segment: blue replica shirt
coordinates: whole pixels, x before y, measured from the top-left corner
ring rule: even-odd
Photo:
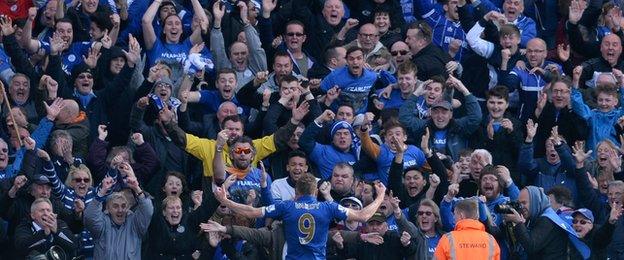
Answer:
[[[436,233],[436,235],[432,237],[429,237],[425,235],[427,243],[428,248],[428,252],[427,255],[428,255],[427,259],[433,259],[433,256],[435,252],[435,250],[438,244],[441,237],[441,234]]]
[[[377,174],[379,179],[384,185],[388,185],[388,176],[391,165],[395,155],[395,152],[391,151],[389,146],[385,143],[380,146],[380,152],[377,158],[377,166],[378,170]],[[421,167],[425,163],[426,159],[424,153],[420,149],[413,145],[408,145],[408,147],[404,154],[403,169],[406,169],[412,167]]]
[[[301,196],[295,201],[285,201],[263,208],[264,216],[268,218],[282,220],[284,224],[286,241],[288,245],[286,259],[290,260],[301,259],[325,259],[327,238],[330,224],[335,220],[340,221],[347,219],[347,209],[334,202],[318,202],[314,196]]]
[[[240,195],[241,197],[236,199],[241,199],[246,198],[249,190],[255,190],[256,195],[260,196],[261,192],[260,180],[262,175],[261,170],[257,168],[252,168],[248,174],[242,179],[237,179],[237,181],[232,184],[228,189],[229,193],[236,197],[236,196]],[[271,187],[272,182],[270,176],[267,176],[267,187]],[[241,200],[235,200],[239,202]]]
[[[152,67],[156,62],[162,61],[167,64],[181,64],[187,57],[189,52],[192,47],[192,44],[189,38],[180,43],[174,44],[168,44],[163,42],[157,38],[151,50],[148,51],[148,67]]]
[[[383,92],[383,89],[381,89],[377,91],[378,98],[384,105],[384,109],[399,109],[402,105],[407,99],[404,99],[401,95],[401,91],[398,89],[393,89],[391,93],[389,98],[381,97],[381,92]]]
[[[368,98],[369,94],[377,79],[377,74],[371,70],[367,69],[363,69],[363,72],[361,76],[357,77],[350,73],[348,67],[346,66],[335,70],[323,79],[320,86],[323,92],[325,92],[337,85],[341,90],[340,101],[347,101],[352,104],[357,114],[359,114],[367,112]],[[332,110],[336,111],[340,102],[334,102],[332,105]]]
[[[83,61],[83,55],[87,56],[90,49],[92,45],[92,42],[83,41],[85,42],[75,42],[71,44],[67,50],[62,53],[62,69],[67,75],[71,75],[71,72],[74,66],[81,64]],[[44,41],[40,40],[39,42],[41,47],[47,52],[45,53],[50,53],[50,45],[48,41]]]
[[[448,52],[451,40],[456,39],[462,41],[461,47],[453,59],[459,61],[469,52],[469,47],[466,41],[464,32],[459,21],[452,21],[446,18],[443,10],[436,9],[436,5],[435,1],[426,1],[415,1],[414,4],[415,8],[414,13],[424,19],[432,28],[432,40],[434,44],[442,48],[444,52]]]
[[[199,102],[199,103],[203,105],[204,114],[212,114],[217,112],[220,105],[225,101],[218,90],[201,90],[200,92],[201,96]],[[241,115],[246,114],[244,115],[249,115],[250,108],[245,106],[241,106],[235,96],[234,96],[231,101],[238,106],[237,114]]]
[[[344,152],[340,151],[332,145],[328,145],[324,144],[316,143],[311,154],[310,155],[310,159],[315,162],[318,167],[319,173],[322,180],[329,180],[332,174],[333,168],[337,163],[345,162],[351,165],[354,165],[357,159],[352,152]]]

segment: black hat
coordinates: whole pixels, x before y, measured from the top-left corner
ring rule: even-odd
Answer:
[[[34,175],[32,182],[33,183],[41,185],[51,185],[49,178],[44,175],[39,174],[35,174],[37,175]]]

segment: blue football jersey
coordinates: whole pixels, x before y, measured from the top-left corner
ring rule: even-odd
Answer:
[[[263,208],[265,217],[281,220],[283,221],[285,235],[288,246],[286,259],[325,259],[326,244],[330,224],[335,220],[346,220],[347,216],[347,209],[334,202],[318,202],[314,196],[303,196],[294,201],[285,201]]]

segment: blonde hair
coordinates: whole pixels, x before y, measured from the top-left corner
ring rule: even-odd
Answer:
[[[93,185],[93,178],[91,173],[88,167],[84,164],[81,164],[77,166],[72,165],[69,170],[65,181],[65,185],[69,187],[72,187],[71,183],[73,179],[75,174],[78,172],[83,172],[87,174],[89,178],[89,182],[88,185],[92,187]]]
[[[163,211],[165,211],[166,207],[171,203],[177,201],[179,201],[182,206],[182,202],[180,198],[176,196],[166,196],[162,201],[162,206],[161,204],[162,210]]]

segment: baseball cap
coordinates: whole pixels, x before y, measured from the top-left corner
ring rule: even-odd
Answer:
[[[575,210],[572,214],[573,217],[576,214],[582,214],[585,218],[589,219],[592,223],[594,222],[594,218],[593,214],[590,209],[585,208],[582,208]]]
[[[40,174],[36,174],[33,179],[32,182],[40,185],[51,185],[51,183],[48,177],[45,176]]]
[[[376,221],[382,223],[386,221],[386,217],[381,213],[380,212],[376,212],[371,218],[369,218],[367,222],[371,222]]]
[[[363,207],[362,202],[357,198],[352,196],[350,197],[346,197],[340,200],[340,205],[344,206],[346,203],[351,202],[352,202],[358,205],[360,210]]]
[[[443,100],[436,103],[431,106],[431,109],[438,108],[443,108],[447,110],[452,110],[452,107],[449,101]]]

